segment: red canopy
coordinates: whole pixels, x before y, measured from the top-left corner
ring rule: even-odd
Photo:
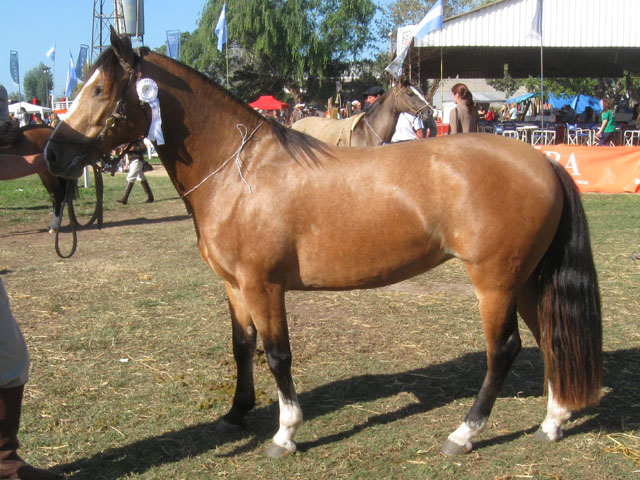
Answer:
[[[282,102],[270,95],[262,95],[255,101],[248,105],[255,109],[266,110],[279,110],[288,107],[288,103]]]

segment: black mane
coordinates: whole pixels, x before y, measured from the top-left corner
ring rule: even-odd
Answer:
[[[247,112],[260,118],[269,124],[272,132],[289,155],[295,159],[303,156],[317,163],[316,151],[327,153],[327,145],[320,141],[310,136],[283,126],[273,119],[265,117],[231,92],[209,77],[187,65],[165,56],[154,53],[167,61],[171,62],[195,75],[224,95],[233,102],[244,108]],[[106,94],[113,100],[116,94],[114,87],[117,76],[123,69],[112,47],[108,47],[98,58],[89,72],[89,78],[98,67],[105,80],[104,89]],[[143,57],[150,53],[146,47],[137,50],[136,61],[140,62]]]

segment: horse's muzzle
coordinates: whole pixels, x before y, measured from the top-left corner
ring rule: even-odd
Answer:
[[[81,176],[83,171],[84,166],[90,163],[86,154],[75,146],[68,145],[50,140],[45,147],[44,154],[48,167],[49,171],[54,175],[66,178],[77,178]]]

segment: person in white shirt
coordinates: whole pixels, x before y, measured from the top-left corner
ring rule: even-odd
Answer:
[[[413,140],[420,138],[424,138],[424,125],[420,117],[411,114],[407,112],[402,112],[399,117],[397,122],[395,131],[391,139],[391,143]]]

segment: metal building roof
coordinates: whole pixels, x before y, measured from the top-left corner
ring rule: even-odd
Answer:
[[[415,39],[410,57],[415,63],[417,55],[422,77],[433,78],[440,77],[440,56],[442,51],[444,76],[477,78],[502,76],[504,64],[508,64],[510,75],[517,78],[540,75],[540,52],[542,43],[545,76],[567,77],[598,76],[621,77],[624,69],[640,73],[640,36],[637,25],[640,14],[640,0],[542,0],[543,10],[541,39],[531,34],[538,0],[504,0],[444,20],[442,30],[433,32],[422,39]]]

